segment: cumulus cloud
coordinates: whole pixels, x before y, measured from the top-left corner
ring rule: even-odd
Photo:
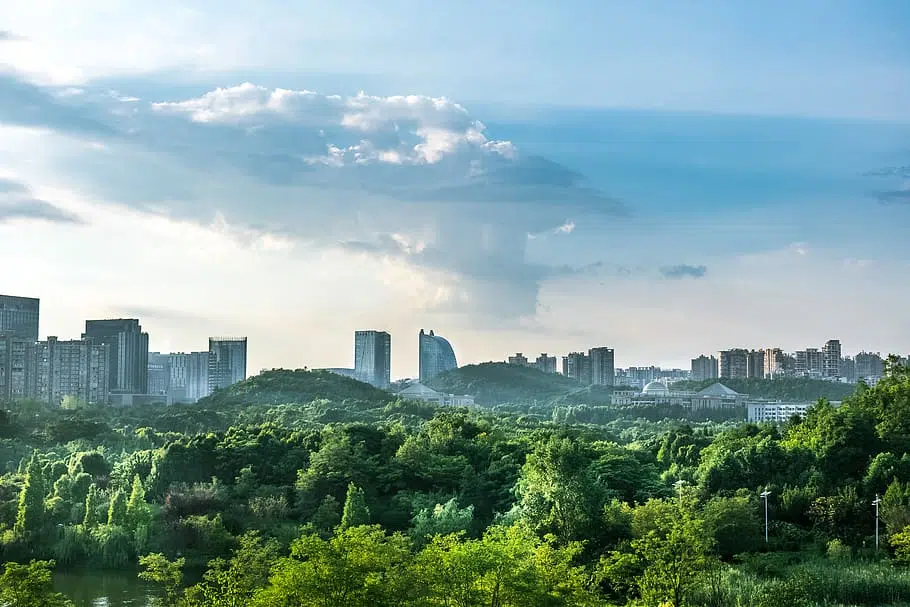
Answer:
[[[0,81],[0,122],[36,126],[100,141],[94,148],[81,147],[55,160],[70,185],[108,201],[208,224],[220,217],[235,230],[252,229],[245,237],[267,248],[291,250],[296,239],[316,246],[399,260],[429,272],[448,287],[453,308],[506,315],[533,314],[542,282],[579,269],[530,263],[526,258],[528,234],[569,235],[574,229],[574,218],[589,214],[618,218],[628,214],[627,206],[588,184],[582,175],[546,158],[524,153],[510,141],[497,139],[465,107],[447,98],[427,96],[328,95],[308,90],[271,89],[248,83],[213,90],[191,98],[138,100],[132,91],[81,88],[78,94],[39,87],[8,75]]]
[[[660,268],[660,272],[663,277],[667,279],[672,279],[695,278],[693,279],[703,278],[707,272],[707,267],[703,265],[693,266],[695,265],[679,264]]]
[[[69,224],[79,224],[84,223],[80,217],[46,201],[34,197],[30,189],[24,184],[10,179],[0,178],[0,224],[18,220],[30,220]]]

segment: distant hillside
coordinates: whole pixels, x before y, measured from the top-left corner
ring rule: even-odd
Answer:
[[[554,399],[563,398],[577,391],[585,391],[587,387],[562,375],[542,372],[532,367],[493,362],[466,366],[440,374],[427,382],[430,388],[446,393],[473,395],[477,404],[489,406],[508,403],[548,403]]]
[[[683,390],[700,390],[719,381],[728,387],[738,392],[757,398],[813,402],[821,398],[825,398],[832,401],[840,401],[853,394],[856,385],[804,378],[750,379],[742,379],[724,378],[719,380],[715,379],[700,381],[684,381],[673,384],[674,389]]]
[[[348,400],[369,401],[380,403],[390,402],[395,399],[391,394],[362,382],[323,370],[310,371],[306,370],[288,370],[279,369],[264,372],[200,400],[200,404],[212,407],[229,405],[258,404],[273,405],[295,403],[306,403],[322,398],[337,402]]]

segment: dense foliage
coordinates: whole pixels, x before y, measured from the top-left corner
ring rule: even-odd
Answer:
[[[430,379],[427,383],[430,387],[444,393],[473,395],[476,403],[489,406],[511,403],[538,404],[546,404],[577,392],[589,392],[583,384],[560,374],[546,373],[532,367],[502,363],[489,362],[475,365],[469,365],[442,373]],[[606,401],[601,393],[600,401],[609,404],[609,393],[605,393]],[[587,404],[596,404],[588,399]]]
[[[168,606],[275,605],[650,605],[855,605],[910,604],[910,466],[910,370],[892,365],[886,378],[873,388],[862,386],[838,408],[822,400],[804,417],[780,426],[641,417],[641,411],[580,415],[604,407],[583,404],[554,407],[549,417],[532,413],[537,405],[465,410],[405,402],[342,377],[304,371],[270,372],[193,406],[52,410],[30,402],[9,403],[0,419],[0,558],[4,563],[0,605],[66,605],[50,586],[50,569],[108,568],[135,571],[159,589],[160,603]],[[873,498],[881,496],[881,549],[876,552]],[[769,544],[765,544],[764,503],[758,494],[768,488]]]

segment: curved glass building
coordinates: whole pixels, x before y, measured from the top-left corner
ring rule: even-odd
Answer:
[[[442,372],[457,368],[457,363],[454,351],[450,343],[441,336],[435,335],[432,329],[427,334],[422,328],[419,334],[419,381],[423,383]]]

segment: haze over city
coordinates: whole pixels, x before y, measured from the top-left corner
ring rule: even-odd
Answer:
[[[452,341],[461,364],[540,352],[563,353],[599,344],[615,348],[617,366],[648,365],[688,368],[691,357],[733,346],[802,349],[836,336],[851,354],[863,349],[906,354],[910,349],[910,238],[910,6],[902,2],[766,2],[747,7],[723,3],[532,2],[347,3],[343,9],[319,3],[159,3],[119,8],[101,0],[10,4],[0,20],[0,255],[5,261],[0,292],[42,298],[41,334],[76,339],[86,318],[139,317],[155,351],[191,351],[210,335],[249,335],[249,371],[275,367],[341,367],[350,365],[354,329],[389,330],[394,378],[416,374],[418,329],[433,327]]]

